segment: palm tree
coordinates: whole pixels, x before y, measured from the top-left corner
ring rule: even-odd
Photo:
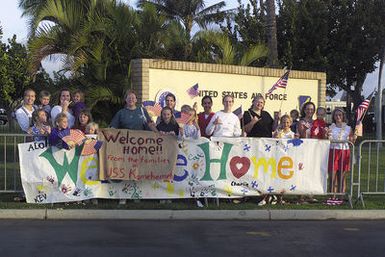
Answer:
[[[138,0],[138,6],[142,8],[146,5],[151,5],[155,6],[159,13],[163,14],[171,20],[175,20],[182,24],[186,32],[182,33],[186,37],[185,41],[190,42],[185,46],[184,53],[184,59],[191,59],[192,46],[191,39],[191,34],[193,25],[196,24],[202,28],[206,29],[208,24],[215,22],[219,22],[223,20],[228,12],[221,9],[226,5],[224,1],[219,2],[208,7],[206,7],[204,0]]]
[[[270,52],[268,60],[268,65],[273,67],[277,65],[278,64],[278,60],[277,39],[277,26],[276,21],[275,4],[275,0],[266,0],[266,5],[267,13],[266,17],[268,30],[268,44]]]
[[[240,45],[235,45],[231,41],[228,35],[222,32],[207,30],[209,31],[201,31],[196,34],[193,39],[193,46],[194,54],[197,58],[197,61],[206,62],[210,62],[222,64],[228,64],[248,66],[259,59],[267,56],[268,50],[266,46],[262,44],[258,44],[245,48]]]

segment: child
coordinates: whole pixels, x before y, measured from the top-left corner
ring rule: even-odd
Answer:
[[[65,113],[59,113],[56,117],[55,122],[54,120],[55,127],[51,130],[51,134],[49,136],[49,142],[51,146],[55,146],[59,148],[63,148],[68,150],[73,148],[76,144],[73,142],[66,143],[60,138],[59,133],[68,130],[68,135],[70,129],[68,126],[68,119]]]
[[[188,122],[184,126],[182,130],[183,132],[183,137],[188,138],[197,139],[201,136],[199,127],[198,122],[196,111],[195,109],[190,109],[188,113],[190,116],[190,118]]]
[[[40,108],[33,112],[32,117],[33,122],[33,126],[31,128],[31,134],[35,135],[35,141],[45,140],[47,135],[48,136],[51,132],[51,128],[49,124],[46,111],[44,109]]]
[[[276,130],[273,134],[274,138],[293,139],[295,136],[294,132],[291,130],[292,120],[290,116],[286,114],[280,118],[280,124],[279,129]],[[268,203],[275,205],[277,202],[284,205],[285,201],[283,200],[283,196],[282,194],[278,195],[278,199],[276,195],[268,195],[266,194],[261,196],[264,197],[258,203],[259,206],[262,206]]]
[[[74,102],[72,109],[73,115],[74,115],[77,120],[79,116],[81,111],[87,108],[84,102],[84,93],[80,90],[76,90],[73,94],[73,104]]]
[[[350,149],[348,143],[334,143],[332,142],[330,146],[329,159],[329,168],[328,166],[329,174],[329,189],[331,193],[338,193],[336,192],[344,193],[346,189],[346,174],[350,169]],[[330,140],[335,141],[346,141],[348,140],[354,143],[356,136],[353,135],[351,127],[346,124],[346,118],[345,113],[341,108],[337,108],[333,111],[332,116],[333,124],[329,127],[328,136]],[[337,198],[333,197],[334,198],[328,199],[327,204],[334,205],[338,205],[343,203],[343,201]]]
[[[295,133],[296,133],[297,129],[297,124],[299,121],[299,117],[300,115],[298,110],[296,109],[294,109],[290,111],[290,116],[292,120],[291,130]]]
[[[274,137],[277,138],[291,139],[295,137],[295,135],[293,131],[291,130],[292,120],[290,116],[286,114],[282,116],[280,120],[280,128],[274,132]]]
[[[322,107],[318,107],[316,112],[317,118],[313,123],[312,127],[310,131],[311,138],[324,139],[325,139],[326,135],[326,124],[325,120],[326,114],[326,109]]]
[[[163,108],[161,112],[161,118],[160,122],[156,127],[161,134],[179,136],[179,134],[180,128],[173,115],[172,110],[171,108],[166,106],[166,107]]]
[[[84,133],[86,133],[86,128],[88,124],[92,122],[92,116],[90,112],[91,111],[85,110],[81,110],[83,111],[80,111],[79,115],[76,119],[74,128],[79,130],[83,132]]]
[[[40,105],[37,107],[44,109],[44,110],[47,114],[47,119],[48,121],[50,117],[51,109],[52,109],[49,103],[50,103],[51,94],[47,91],[44,90],[39,93],[39,97]]]
[[[85,131],[86,135],[97,135],[99,129],[99,125],[98,124],[94,122],[91,122],[87,124]]]

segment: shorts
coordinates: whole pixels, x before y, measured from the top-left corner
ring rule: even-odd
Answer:
[[[350,171],[350,150],[348,149],[330,149],[329,154],[329,163],[328,168],[329,172],[346,171]]]

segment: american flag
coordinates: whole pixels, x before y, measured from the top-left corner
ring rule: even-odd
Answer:
[[[178,124],[182,125],[187,124],[187,123],[190,119],[191,118],[190,114],[182,112],[179,112],[174,114],[176,120]]]
[[[240,120],[243,116],[242,106],[239,107],[235,110],[233,112]]]
[[[186,91],[188,95],[192,98],[197,97],[199,94],[198,86],[199,87],[198,83],[197,82],[195,85],[191,87]]]
[[[364,114],[369,107],[371,100],[371,96],[369,96],[367,100],[366,98],[357,108],[356,113],[356,123],[358,124],[362,121],[363,117]]]
[[[150,116],[152,117],[156,116],[156,117],[160,116],[162,108],[160,104],[158,102],[150,101],[144,101],[142,104],[146,109]]]
[[[266,96],[270,96],[275,89],[280,88],[286,88],[288,81],[290,70],[286,72],[272,87],[273,88],[270,88],[266,95]]]

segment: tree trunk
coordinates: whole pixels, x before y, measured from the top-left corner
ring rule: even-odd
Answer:
[[[278,64],[278,60],[277,39],[277,27],[276,23],[275,4],[275,0],[266,0],[267,14],[267,22],[268,42],[269,52],[268,61],[268,65],[271,67],[276,67]]]

